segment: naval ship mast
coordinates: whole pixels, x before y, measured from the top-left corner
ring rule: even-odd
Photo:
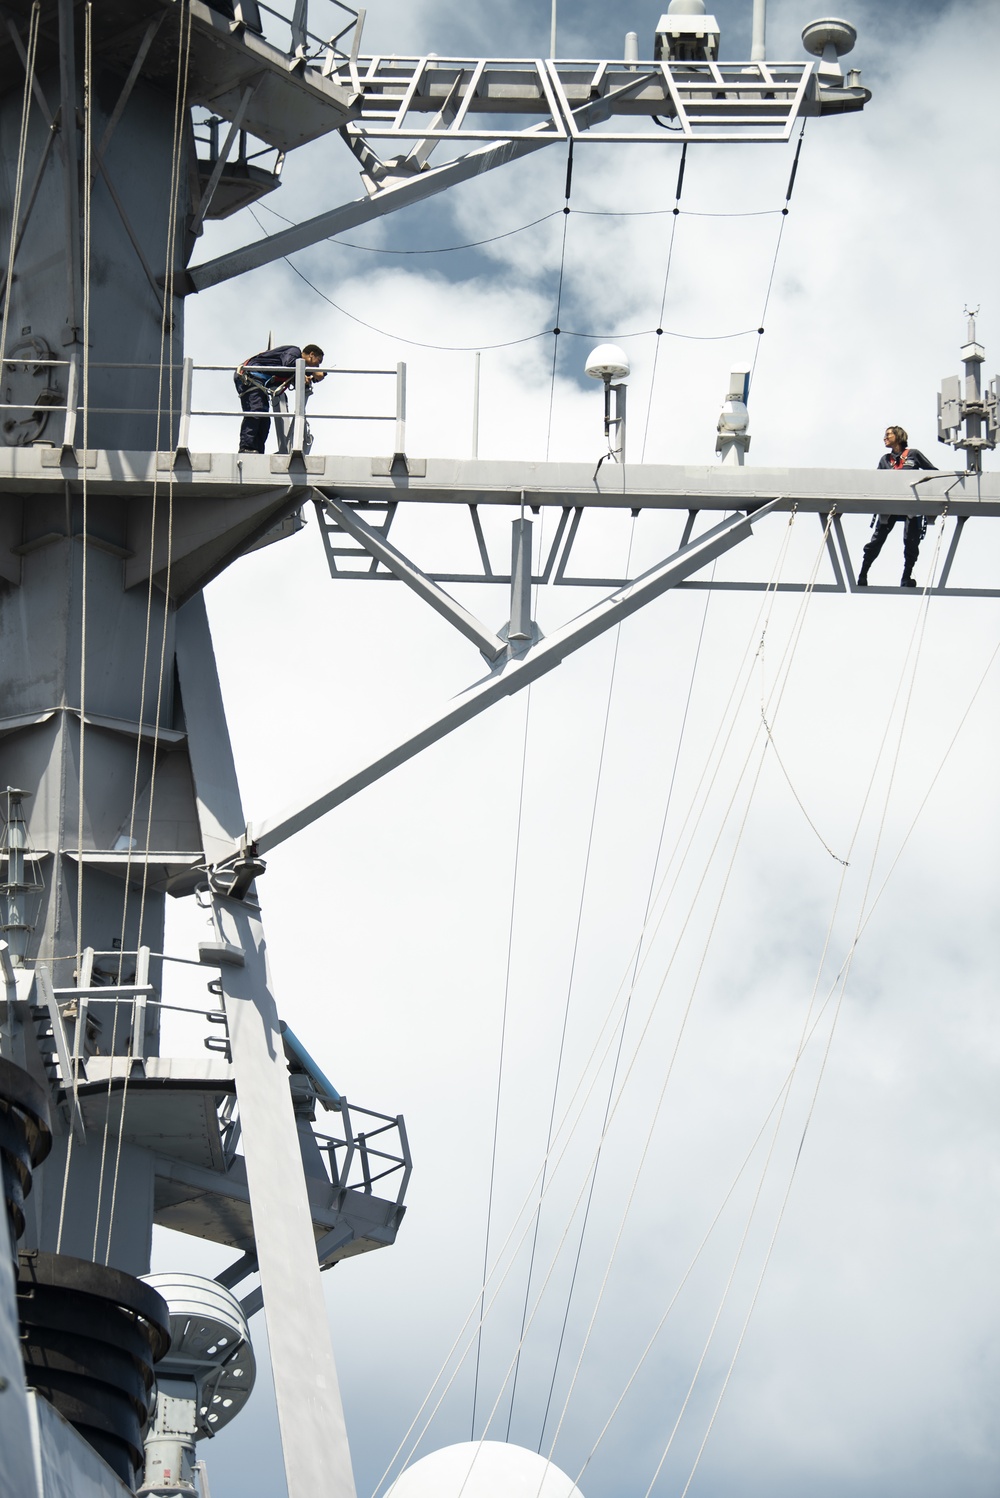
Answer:
[[[42,1497],[33,1452],[92,1491],[195,1492],[195,1440],[238,1412],[254,1378],[246,1319],[264,1309],[289,1495],[355,1493],[319,1271],[339,1259],[395,1240],[411,1163],[403,1119],[352,1107],[280,1020],[270,979],[257,883],[271,848],[673,586],[700,585],[697,574],[775,512],[890,513],[900,507],[897,475],[743,470],[747,416],[735,384],[721,426],[718,470],[625,465],[623,368],[612,350],[590,370],[606,385],[610,462],[595,474],[589,465],[436,461],[407,453],[404,384],[399,380],[393,454],[359,459],[310,452],[301,362],[281,454],[198,452],[192,444],[194,364],[183,353],[185,299],[282,256],[555,143],[622,142],[682,142],[788,141],[798,120],[862,109],[869,93],[838,62],[855,41],[846,22],[816,21],[802,35],[813,62],[769,63],[763,46],[763,0],[757,0],[751,62],[720,62],[718,26],[699,0],[672,0],[645,61],[631,32],[619,61],[364,56],[361,14],[334,0],[342,29],[317,37],[304,0],[279,13],[252,0],[6,0],[0,15],[0,107],[5,145],[2,339],[6,416],[0,459],[0,623],[3,633],[4,920],[0,1147],[16,1268],[0,1267],[0,1448],[10,1491]],[[403,582],[464,635],[487,661],[488,675],[375,761],[262,820],[248,821],[240,798],[204,602],[204,586],[248,550],[288,534],[305,502],[315,503],[333,574],[348,553]],[[364,191],[358,199],[213,259],[198,258],[205,222],[231,215],[277,185],[284,153],[336,131],[359,162]],[[511,565],[454,578],[404,556],[387,534],[399,503],[458,503],[512,508]],[[566,569],[582,515],[589,508],[679,508],[689,516],[680,548],[639,579],[574,578]],[[215,928],[194,954],[209,984],[207,1054],[161,1053],[166,895],[197,897]],[[216,1281],[148,1274],[154,1223],[231,1246],[236,1257]],[[545,640],[532,619],[531,585],[548,579],[613,589],[597,606]],[[1000,513],[1000,491],[977,473],[924,485],[918,504],[927,515]],[[486,580],[509,589],[509,622],[495,631],[458,604],[443,584]],[[828,529],[836,592],[855,587],[838,517]],[[560,512],[547,556],[533,558],[530,509]],[[197,110],[212,112],[201,144],[191,124]],[[156,1362],[160,1398],[146,1430]],[[339,1126],[329,1134],[316,1123],[318,1107]]]

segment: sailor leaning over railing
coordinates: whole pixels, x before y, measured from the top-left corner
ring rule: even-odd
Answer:
[[[271,348],[254,355],[235,370],[234,381],[243,411],[249,413],[241,423],[239,452],[263,453],[270,426],[269,411],[272,397],[285,391],[294,381],[296,364],[301,359],[307,367],[306,387],[326,377],[319,367],[324,359],[323,351],[317,344],[307,344],[302,348],[292,345]]]

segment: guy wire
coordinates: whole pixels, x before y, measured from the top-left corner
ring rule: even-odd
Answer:
[[[675,196],[661,298],[652,368],[650,379],[640,461],[644,462],[651,414],[660,345],[660,336],[663,322],[678,219],[680,211],[679,206],[683,185],[686,162],[687,141],[682,146],[675,189]]]

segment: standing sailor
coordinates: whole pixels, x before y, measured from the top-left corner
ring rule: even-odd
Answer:
[[[863,564],[857,579],[858,587],[867,587],[869,568],[879,554],[891,530],[898,520],[903,523],[904,566],[900,587],[916,588],[912,572],[926,528],[926,518],[919,516],[876,516],[872,520],[874,531],[872,538],[863,550]],[[887,451],[876,466],[880,469],[936,470],[934,466],[919,450],[909,447],[907,432],[897,424],[886,428],[884,441]]]
[[[266,350],[251,357],[235,371],[234,381],[242,409],[248,413],[269,412],[272,395],[281,394],[292,382],[297,361],[302,358],[310,371],[317,371],[323,360],[323,350],[314,344],[307,344],[304,348],[288,345]],[[239,452],[264,453],[271,417],[255,414],[246,416],[241,426]],[[325,377],[322,371],[306,374],[307,386]]]

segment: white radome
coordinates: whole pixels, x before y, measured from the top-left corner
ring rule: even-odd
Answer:
[[[615,344],[603,343],[593,349],[586,361],[585,374],[596,379],[627,379],[630,373],[630,361],[624,350]]]
[[[584,1498],[580,1491],[566,1475],[536,1452],[511,1444],[488,1441],[459,1443],[433,1452],[405,1470],[389,1490],[385,1498]]]

